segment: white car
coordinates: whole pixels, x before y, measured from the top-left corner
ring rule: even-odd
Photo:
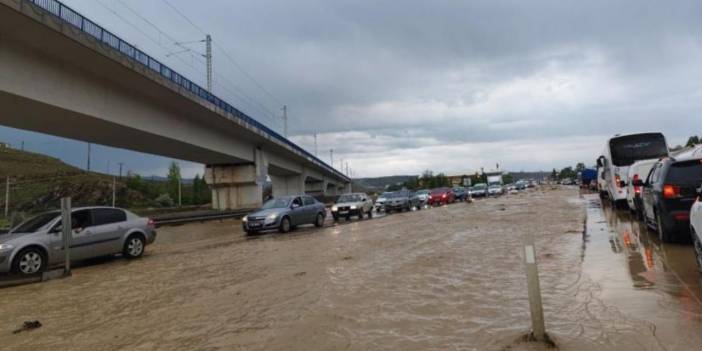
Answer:
[[[629,168],[627,178],[627,201],[629,208],[639,216],[643,213],[641,198],[641,187],[633,185],[636,180],[645,180],[650,172],[652,168],[657,161],[656,159],[652,159],[648,160],[643,160],[633,163]]]
[[[695,253],[698,266],[702,271],[702,186],[697,191],[697,198],[695,202],[692,206],[690,216],[691,235],[693,242],[693,246]]]

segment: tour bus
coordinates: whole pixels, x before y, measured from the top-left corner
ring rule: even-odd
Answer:
[[[607,141],[603,155],[599,157],[597,161],[598,167],[602,170],[599,175],[598,183],[603,185],[600,190],[602,195],[607,197],[615,206],[625,208],[627,204],[628,167],[636,161],[650,159],[657,159],[668,156],[669,151],[665,138],[662,133],[637,133],[639,134],[616,135]]]

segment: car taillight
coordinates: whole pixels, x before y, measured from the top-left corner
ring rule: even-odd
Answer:
[[[448,195],[444,194],[443,193],[442,198],[446,198],[446,196]]]
[[[675,214],[674,218],[679,221],[686,221],[690,219],[690,215],[688,212],[685,212],[681,213]]]
[[[667,184],[663,186],[663,197],[667,199],[672,199],[680,197],[680,188],[681,187],[673,185]]]
[[[156,225],[155,226],[155,221],[153,219],[149,218],[147,224],[147,226],[151,229],[155,229]]]
[[[636,194],[640,194],[641,192],[640,186],[636,186],[635,184],[634,189],[634,190]],[[638,173],[637,175],[636,173],[633,177],[632,183],[636,183],[639,179]]]

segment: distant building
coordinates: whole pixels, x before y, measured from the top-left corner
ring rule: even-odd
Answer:
[[[466,175],[455,175],[451,176],[447,176],[449,183],[453,186],[471,186],[471,180],[470,176]]]

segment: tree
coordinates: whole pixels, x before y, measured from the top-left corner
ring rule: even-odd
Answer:
[[[172,199],[178,199],[178,195],[181,179],[180,168],[176,162],[171,162],[168,172],[167,179],[168,189],[168,193]]]
[[[688,147],[693,146],[697,144],[701,143],[700,139],[697,135],[689,137],[689,138],[685,146]]]
[[[514,182],[513,176],[510,174],[503,174],[502,179],[504,184],[510,184]]]
[[[559,175],[555,168],[552,171],[550,178],[553,180],[557,180],[559,179]]]
[[[581,162],[579,164],[578,162],[575,168],[575,172],[578,173],[584,171],[586,168],[585,164]]]

